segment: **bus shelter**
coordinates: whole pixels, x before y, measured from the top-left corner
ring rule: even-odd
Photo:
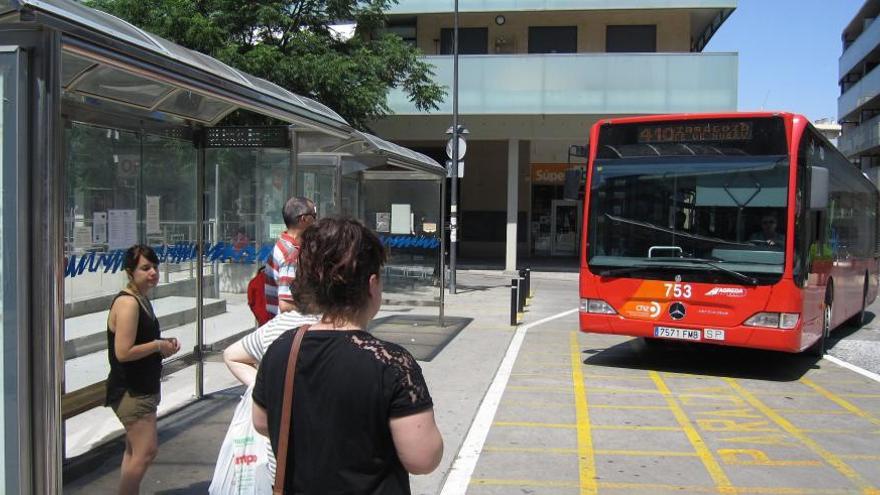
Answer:
[[[320,215],[347,214],[360,219],[377,231],[391,252],[386,270],[386,303],[428,306],[442,318],[442,200],[445,169],[429,158],[354,129],[329,107],[143,31],[114,17],[67,0],[0,1],[0,66],[2,175],[0,179],[0,314],[2,318],[2,381],[0,480],[4,493],[61,493],[62,463],[106,438],[109,410],[103,408],[103,381],[107,375],[106,319],[111,299],[127,282],[121,266],[124,249],[137,242],[154,246],[161,260],[161,281],[152,298],[164,334],[180,338],[183,352],[165,363],[162,413],[202,398],[212,387],[205,375],[205,361],[255,327],[246,299],[246,285],[268,255],[283,226],[281,208],[288,197],[301,194],[315,200]],[[235,125],[258,120],[263,125]]]

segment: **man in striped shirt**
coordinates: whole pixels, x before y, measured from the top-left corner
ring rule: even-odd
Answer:
[[[290,285],[294,280],[299,250],[299,238],[303,231],[316,220],[317,214],[314,203],[309,199],[302,197],[292,197],[285,203],[282,213],[286,228],[281,234],[274,247],[272,254],[267,261],[265,272],[266,278],[265,291],[267,311],[273,315],[293,310],[294,307],[291,294]]]

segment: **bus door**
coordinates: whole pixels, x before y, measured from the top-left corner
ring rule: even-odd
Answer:
[[[582,214],[582,202],[573,200],[553,200],[551,203],[551,256],[574,256],[578,253],[579,236]]]

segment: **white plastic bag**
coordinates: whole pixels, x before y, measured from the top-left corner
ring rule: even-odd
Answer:
[[[246,494],[251,495],[272,495],[272,479],[268,466],[269,440],[255,430],[252,420],[252,399],[253,385],[246,390],[235,411],[232,421],[222,444],[209,490],[210,495]]]

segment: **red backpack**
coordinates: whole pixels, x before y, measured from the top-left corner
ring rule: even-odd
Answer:
[[[262,266],[248,284],[247,295],[248,304],[257,321],[259,326],[264,325],[275,316],[268,312],[265,294],[266,275],[265,274],[265,266]]]

